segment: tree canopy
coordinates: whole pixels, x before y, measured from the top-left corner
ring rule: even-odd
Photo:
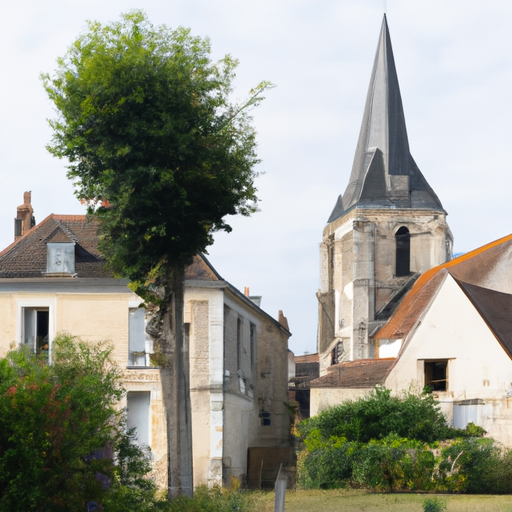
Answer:
[[[236,214],[249,215],[257,209],[254,167],[257,163],[255,132],[251,124],[250,110],[262,99],[261,93],[272,84],[261,82],[241,105],[230,100],[237,61],[228,55],[218,62],[211,62],[209,39],[192,36],[188,29],[153,26],[141,10],[122,15],[121,21],[104,26],[96,22],[89,22],[87,31],[78,37],[58,63],[56,72],[42,76],[45,88],[59,115],[50,122],[54,133],[49,149],[54,155],[69,159],[68,177],[74,181],[77,195],[101,221],[100,248],[116,274],[131,280],[137,293],[159,305],[150,328],[157,347],[163,398],[167,414],[170,492],[192,492],[192,455],[188,349],[183,338],[183,290],[184,268],[198,252],[205,252],[216,230],[231,230],[225,216]]]
[[[135,281],[143,281],[151,274],[168,265],[185,264],[196,254],[212,243],[212,232],[231,229],[225,217],[234,214],[248,215],[257,209],[254,167],[257,163],[255,134],[248,111],[262,99],[261,92],[271,84],[262,82],[242,105],[230,100],[237,61],[228,55],[218,62],[211,62],[209,39],[192,36],[185,27],[172,30],[163,25],[155,28],[140,10],[123,15],[121,21],[104,26],[96,22],[89,22],[88,31],[78,37],[58,63],[56,73],[43,75],[44,86],[60,117],[50,121],[54,134],[49,150],[55,155],[69,159],[68,175],[75,183],[77,196],[104,220],[102,249],[116,272]]]

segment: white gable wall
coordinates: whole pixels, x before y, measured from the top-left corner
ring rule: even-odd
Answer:
[[[405,341],[400,357],[385,382],[385,386],[397,392],[405,389],[422,390],[424,386],[424,360],[448,360],[448,388],[446,392],[435,392],[448,419],[453,420],[453,402],[471,399],[484,399],[478,415],[482,427],[488,431],[491,436],[507,444],[512,446],[512,436],[507,432],[512,430],[512,401],[505,396],[512,386],[512,361],[496,339],[472,304],[451,276],[447,275],[431,305],[425,312],[415,330],[411,331]]]

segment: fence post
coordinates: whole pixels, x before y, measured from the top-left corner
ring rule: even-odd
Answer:
[[[287,486],[287,476],[285,471],[282,471],[282,463],[281,463],[278,475],[275,482],[275,505],[274,512],[284,512],[285,499],[285,495]]]

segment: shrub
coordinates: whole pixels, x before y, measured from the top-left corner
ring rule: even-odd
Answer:
[[[125,497],[129,507],[119,508],[109,507],[108,510],[135,510],[138,503],[147,511],[154,494],[154,484],[143,476],[150,470],[150,461],[139,448],[130,443],[130,432],[127,435],[122,413],[116,405],[124,392],[120,380],[120,372],[111,360],[112,347],[105,345],[90,345],[68,335],[57,337],[53,344],[53,364],[49,365],[24,347],[19,350],[9,352],[6,358],[0,360],[0,511],[18,511],[45,510],[73,512],[85,510],[87,503],[119,503],[121,495]]]
[[[450,491],[474,493],[512,493],[512,452],[501,449],[492,439],[468,438],[462,438],[454,441],[442,450],[437,478],[439,485]]]
[[[359,457],[360,443],[354,442],[347,442],[345,438],[334,438],[329,441],[316,446],[316,449],[306,450],[299,454],[298,461],[298,483],[301,488],[319,488],[323,489],[336,488],[344,486],[346,481],[350,481],[352,474],[354,461]]]
[[[299,435],[307,437],[313,429],[318,428],[324,440],[328,440],[332,437],[346,437],[348,441],[368,442],[373,439],[381,439],[391,434],[395,434],[402,438],[414,439],[430,442],[453,437],[454,430],[448,427],[444,416],[431,394],[427,393],[416,395],[409,392],[399,396],[391,396],[391,390],[381,387],[376,387],[372,392],[360,399],[346,402],[340,405],[326,409],[317,416],[304,421],[298,427]]]
[[[352,485],[381,490],[444,490],[460,492],[512,492],[512,452],[503,452],[497,448],[493,440],[477,438],[485,433],[482,428],[469,423],[465,430],[450,428],[431,394],[415,395],[407,392],[399,396],[392,396],[390,390],[378,386],[365,397],[330,408],[311,418],[300,423],[298,429],[305,447],[298,460],[298,484],[305,488],[329,488]],[[436,457],[433,448],[446,439],[452,439]]]
[[[423,512],[443,512],[447,508],[445,500],[443,500],[437,497],[432,497],[424,500],[423,505]]]
[[[227,489],[217,486],[210,488],[204,486],[200,486],[195,489],[193,498],[185,496],[179,496],[172,500],[169,506],[164,510],[168,512],[250,512],[253,508],[248,494],[238,489]]]
[[[382,440],[375,440],[362,446],[358,454],[358,458],[354,461],[352,479],[355,484],[381,490],[426,490],[432,487],[432,475],[435,465],[435,457],[426,444],[419,441],[400,438],[392,435]]]

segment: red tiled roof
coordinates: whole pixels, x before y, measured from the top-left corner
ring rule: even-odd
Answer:
[[[296,364],[305,363],[318,363],[319,361],[319,356],[318,352],[313,354],[306,354],[298,356],[295,356],[295,362]]]
[[[380,359],[368,359],[358,360],[336,364],[329,367],[327,374],[310,382],[310,388],[342,388],[361,389],[372,388],[377,385],[383,384],[391,366],[395,360],[394,358],[384,358]]]

